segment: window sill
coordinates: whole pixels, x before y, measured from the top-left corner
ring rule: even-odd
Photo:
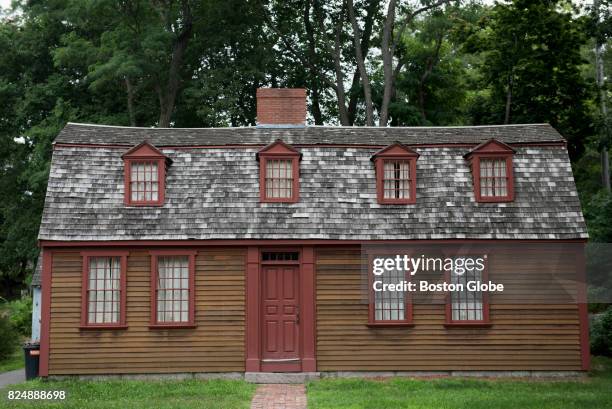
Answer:
[[[131,202],[129,203],[124,203],[126,207],[160,207],[164,205],[164,203],[162,202],[155,202],[139,203]]]
[[[489,322],[446,322],[444,325],[445,327],[450,328],[456,327],[461,328],[487,328],[492,327],[493,324]]]
[[[408,322],[371,322],[365,325],[369,326],[367,327],[374,328],[380,328],[409,327],[414,327],[414,323]]]
[[[128,328],[128,326],[126,325],[82,325],[78,328],[81,330],[95,330],[93,331],[102,330],[124,330]]]
[[[151,324],[149,325],[149,329],[159,330],[174,329],[192,329],[197,328],[197,325],[189,323],[185,323],[187,324]]]
[[[513,202],[514,200],[513,198],[507,197],[481,197],[476,200],[477,203],[502,203]]]
[[[416,204],[416,200],[406,201],[392,201],[382,200],[378,202],[378,204],[385,205],[407,205]]]
[[[260,203],[297,203],[300,202],[296,199],[262,199],[261,198]]]

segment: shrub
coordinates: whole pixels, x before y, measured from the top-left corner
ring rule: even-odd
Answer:
[[[10,321],[16,330],[24,337],[29,337],[31,333],[32,319],[32,299],[29,295],[24,297],[10,302],[7,305]]]
[[[593,324],[591,330],[591,352],[595,355],[612,356],[612,308],[608,308]]]
[[[12,355],[20,340],[20,337],[18,333],[11,323],[8,317],[4,314],[0,313],[0,362],[6,359]]]

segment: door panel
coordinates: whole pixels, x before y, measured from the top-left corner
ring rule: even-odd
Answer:
[[[297,266],[263,266],[263,292],[262,296],[263,304],[263,331],[262,350],[263,359],[277,360],[290,359],[299,359],[299,271]]]

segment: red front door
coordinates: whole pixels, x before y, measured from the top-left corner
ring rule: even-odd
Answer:
[[[301,371],[299,329],[299,266],[268,265],[263,267],[263,291],[262,298],[263,302],[262,352],[262,371]]]

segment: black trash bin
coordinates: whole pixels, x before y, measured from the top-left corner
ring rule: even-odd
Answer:
[[[40,345],[37,343],[27,343],[23,346],[25,358],[25,370],[26,380],[30,380],[39,377],[39,365]]]

